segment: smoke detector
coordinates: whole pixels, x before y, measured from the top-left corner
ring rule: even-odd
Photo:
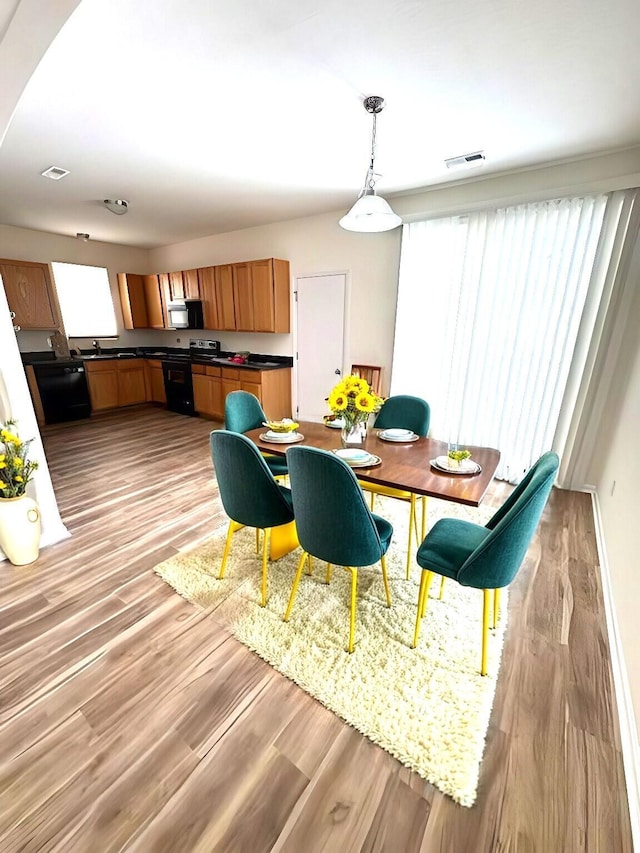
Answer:
[[[446,159],[445,160],[446,167],[450,169],[467,168],[482,165],[486,158],[483,150],[482,150]]]
[[[111,212],[117,215],[122,215],[127,213],[128,207],[128,201],[121,199],[105,199],[103,203]]]
[[[53,180],[59,180],[69,174],[69,170],[64,169],[60,167],[52,166],[47,169],[41,173],[41,176],[49,178]]]

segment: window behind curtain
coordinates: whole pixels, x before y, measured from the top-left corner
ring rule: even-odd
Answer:
[[[117,335],[117,325],[107,271],[105,268],[66,263],[54,262],[52,268],[57,292],[66,332],[69,337],[113,337]]]
[[[515,481],[552,443],[595,259],[608,197],[602,195],[527,204],[404,225],[403,234],[391,393],[414,393],[431,403],[431,433],[435,438],[498,448],[503,456],[496,476]]]

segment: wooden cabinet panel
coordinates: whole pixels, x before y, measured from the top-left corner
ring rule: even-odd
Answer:
[[[236,330],[235,304],[233,280],[233,270],[232,265],[221,265],[215,267],[215,275],[216,293],[219,329],[224,330]]]
[[[148,371],[148,396],[151,401],[166,404],[166,396],[162,366],[161,361],[147,361]]]
[[[214,378],[210,378],[211,396],[211,412],[213,416],[220,420],[224,421],[224,397],[223,386],[221,378]]]
[[[184,291],[184,298],[189,299],[196,299],[201,298],[201,295],[199,283],[199,273],[198,269],[190,269],[182,272]]]
[[[0,261],[0,270],[10,310],[15,313],[14,325],[18,325],[23,329],[37,329],[54,330],[60,325],[54,311],[53,288],[47,265],[27,262]]]
[[[218,302],[214,266],[198,269],[200,293],[203,305],[204,328],[216,330],[222,327],[219,325]]]
[[[142,276],[137,274],[118,273],[117,276],[120,299],[125,329],[145,328],[149,327],[145,289]]]
[[[212,414],[211,383],[210,378],[204,375],[194,373],[192,376],[194,403],[195,411],[201,414]]]
[[[176,272],[172,272],[168,274],[169,282],[170,296],[171,300],[180,300],[185,298],[185,292],[183,276],[183,271],[178,271]]]
[[[146,304],[148,322],[149,328],[159,329],[163,329],[167,327],[166,305],[164,301],[160,285],[159,278],[157,275],[144,275],[142,280]]]
[[[249,382],[241,381],[241,390],[246,391],[256,396],[262,404],[262,385],[258,382]]]
[[[122,407],[147,401],[147,392],[145,380],[145,374],[144,365],[141,361],[134,364],[118,362],[118,405]]]
[[[92,411],[99,411],[118,407],[118,382],[117,361],[110,361],[86,362],[85,365]]]
[[[252,287],[251,272],[251,263],[232,264],[233,285],[236,330],[241,331],[254,331],[254,313]]]
[[[272,260],[267,260],[251,262],[251,286],[253,305],[253,331],[275,332],[274,286]]]
[[[164,322],[165,323],[164,328],[171,328],[168,315],[166,308],[167,304],[171,301],[171,289],[169,275],[168,273],[162,273],[158,275],[160,295],[163,308]]]

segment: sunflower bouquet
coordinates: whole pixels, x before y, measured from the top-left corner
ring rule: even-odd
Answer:
[[[362,378],[351,375],[341,380],[332,390],[328,398],[328,404],[333,414],[342,419],[346,428],[351,429],[358,424],[366,422],[372,413],[379,411],[384,400],[372,392],[368,383]]]
[[[20,497],[25,494],[26,486],[31,479],[34,471],[38,468],[38,462],[27,458],[30,445],[32,440],[24,441],[20,439],[15,428],[16,424],[15,420],[7,420],[0,430],[0,499]]]

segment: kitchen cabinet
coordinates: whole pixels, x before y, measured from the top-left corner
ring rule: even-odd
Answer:
[[[198,269],[200,295],[202,300],[204,329],[208,329],[217,330],[221,328],[219,324],[218,303],[216,291],[215,274],[215,266]]]
[[[147,360],[146,364],[147,368],[147,379],[148,397],[150,401],[166,404],[166,395],[164,383],[164,376],[162,366],[162,362],[158,360]]]
[[[92,411],[95,412],[118,407],[118,365],[116,360],[105,360],[93,362],[86,361],[85,366]]]
[[[224,420],[224,406],[221,373],[221,368],[202,365],[192,365],[192,375],[195,411],[222,421]]]
[[[178,271],[176,272],[172,272],[168,274],[169,282],[170,296],[171,300],[181,300],[185,298],[185,292],[183,276],[183,271]]]
[[[118,273],[117,277],[125,330],[144,328],[163,329],[167,327],[167,320],[166,305],[157,275],[141,275],[129,273]]]
[[[238,263],[232,265],[233,286],[233,292],[235,312],[235,327],[237,331],[254,331],[254,316],[251,271],[251,265],[248,263]]]
[[[166,309],[167,304],[172,300],[171,291],[170,277],[168,273],[160,273],[158,275],[159,287],[165,325],[164,328],[171,328],[168,313]]]
[[[224,420],[224,401],[227,394],[237,390],[243,390],[253,394],[259,399],[263,408],[270,418],[279,419],[291,416],[291,368],[286,368],[267,371],[213,367],[194,364],[192,368],[195,410],[201,414],[220,420]]]
[[[221,330],[236,330],[236,323],[233,278],[232,265],[229,264],[225,265],[219,265],[214,268],[216,300],[217,300],[218,322],[217,328]]]
[[[55,330],[61,326],[57,313],[53,288],[47,264],[18,261],[0,260],[0,270],[10,310],[15,313],[14,324],[24,330],[34,329]]]
[[[145,297],[148,322],[149,328],[158,329],[162,329],[167,328],[168,324],[166,306],[160,284],[158,275],[143,275],[142,280]]]
[[[233,265],[233,291],[235,303],[236,331],[272,332],[281,333],[290,332],[290,296],[289,263],[278,259],[266,259]]]
[[[85,361],[86,372],[91,402],[92,411],[99,411],[146,402],[148,398],[147,387],[145,380],[145,361],[138,359],[107,359],[94,361]]]
[[[139,328],[149,328],[149,321],[147,311],[147,303],[142,276],[138,274],[124,273],[117,273],[117,279],[124,324],[124,328],[129,330]]]
[[[199,269],[190,269],[182,272],[184,296],[185,299],[197,299],[201,298],[199,279]]]

